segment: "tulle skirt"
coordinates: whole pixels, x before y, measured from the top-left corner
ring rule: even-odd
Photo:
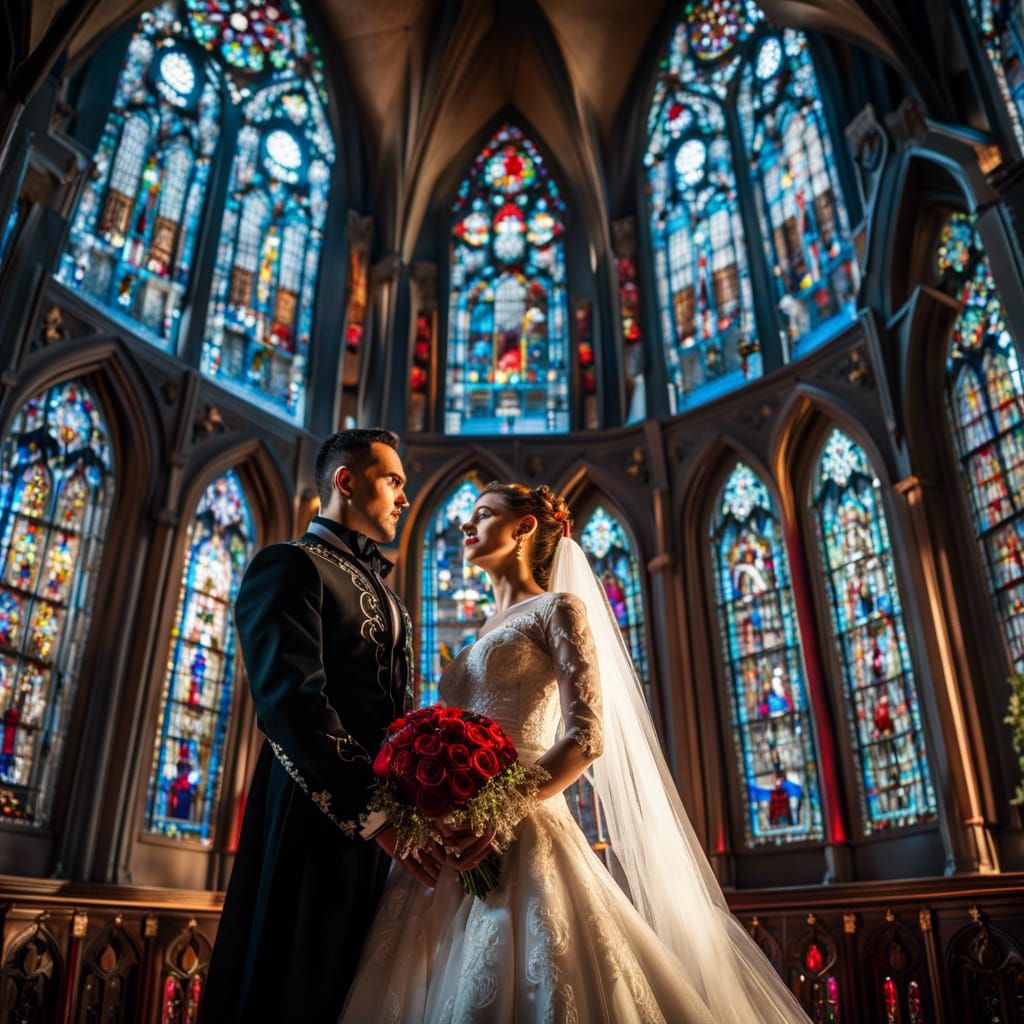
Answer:
[[[686,970],[648,926],[601,863],[572,816],[561,794],[544,802],[522,824],[516,841],[503,857],[500,885],[483,901],[464,894],[453,871],[445,870],[434,889],[425,888],[398,866],[394,866],[341,1019],[342,1024],[413,1024],[534,1024],[652,1023],[695,1024],[712,1021],[709,1011],[686,979]]]

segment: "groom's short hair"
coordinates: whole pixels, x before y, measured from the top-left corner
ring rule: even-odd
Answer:
[[[316,484],[322,507],[330,502],[334,475],[339,467],[347,466],[351,469],[357,469],[368,460],[372,451],[372,445],[376,443],[385,444],[397,450],[400,442],[398,435],[383,428],[360,428],[340,431],[332,434],[325,439],[318,452],[315,467]]]

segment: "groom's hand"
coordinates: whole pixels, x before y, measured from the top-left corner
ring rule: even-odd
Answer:
[[[383,850],[415,878],[427,887],[434,887],[444,861],[444,852],[438,847],[424,851],[417,851],[404,858],[397,857],[395,853],[397,846],[397,833],[393,826],[389,825],[374,837]]]
[[[445,844],[448,854],[445,863],[458,871],[470,871],[481,863],[490,853],[491,845],[496,833],[494,827],[486,829],[482,835],[478,836],[470,829],[454,830],[446,830],[442,825],[442,831],[445,836]]]

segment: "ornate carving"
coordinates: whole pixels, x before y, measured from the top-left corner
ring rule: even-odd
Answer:
[[[858,919],[856,913],[849,912],[843,914],[843,926],[844,934],[852,935],[857,933]]]
[[[74,938],[82,938],[87,934],[88,926],[88,914],[83,911],[76,911],[72,917],[72,922],[71,933]]]
[[[613,242],[613,249],[617,258],[636,255],[637,245],[636,237],[637,233],[636,219],[632,215],[611,222],[611,227]]]
[[[416,293],[416,308],[423,312],[429,312],[437,309],[437,263],[426,261],[421,261],[410,264],[410,277],[414,285]]]
[[[69,333],[64,324],[64,314],[59,306],[53,304],[45,313],[43,317],[42,336],[44,343],[49,344],[65,340],[69,337]]]
[[[646,450],[641,447],[636,447],[631,451],[626,468],[627,473],[639,481],[646,484],[649,479],[649,471]]]
[[[161,1020],[167,1024],[186,1024],[195,1020],[208,969],[212,948],[210,942],[203,933],[197,930],[197,921],[191,918],[186,929],[172,942],[165,959],[163,980],[161,990]]]
[[[143,936],[146,938],[152,938],[157,936],[159,929],[159,921],[157,917],[153,915],[146,915],[143,922]]]
[[[215,432],[222,433],[226,431],[227,427],[216,405],[211,404],[206,406],[205,410],[195,421],[193,433],[193,441],[197,442],[209,437]]]
[[[773,415],[778,405],[777,401],[762,401],[756,408],[747,410],[737,417],[740,422],[751,427],[755,430],[760,431]]]
[[[100,1020],[118,1022],[130,1020],[134,1011],[133,1000],[140,961],[139,951],[130,937],[121,926],[119,914],[115,921],[97,935],[84,953],[79,994],[78,1019],[82,1021]]]
[[[52,935],[38,921],[15,939],[0,974],[0,1011],[4,1020],[21,1021],[49,1021],[57,1019],[57,1004],[61,981],[61,959],[57,944]]]
[[[926,135],[928,130],[925,110],[917,98],[908,96],[902,102],[896,111],[886,116],[885,121],[892,135],[901,145],[905,146],[922,141]]]
[[[875,384],[874,374],[865,347],[857,344],[842,360],[835,364],[834,373],[835,378],[842,380],[851,385],[867,389],[874,388]]]
[[[947,955],[954,1020],[1015,1020],[1020,1009],[1020,993],[1024,991],[1024,955],[1009,936],[988,923],[976,905],[968,910],[973,923],[960,931],[950,943]]]
[[[860,171],[866,174],[872,173],[880,167],[884,159],[886,144],[886,136],[871,104],[867,104],[854,118],[846,128],[845,132],[850,150],[854,160]]]
[[[922,909],[919,913],[919,928],[924,933],[930,932],[932,929],[932,912],[928,909]]]

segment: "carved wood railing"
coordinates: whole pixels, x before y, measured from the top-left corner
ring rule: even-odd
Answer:
[[[1024,1021],[1024,873],[730,893],[730,905],[802,1001],[813,1021],[894,1024],[950,1024]],[[218,893],[78,883],[0,876],[0,918],[4,935],[0,973],[0,1020],[36,1024],[101,1020],[108,1024],[195,1024],[223,894]]]

